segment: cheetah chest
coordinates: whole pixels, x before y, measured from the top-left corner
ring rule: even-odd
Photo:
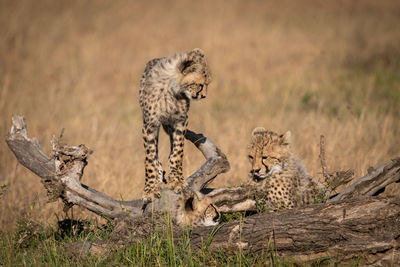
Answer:
[[[270,178],[267,185],[268,189],[268,200],[272,203],[274,207],[278,209],[287,208],[292,208],[296,206],[295,192],[297,188],[296,182],[291,178],[278,175],[275,175]]]
[[[159,119],[162,124],[167,125],[172,125],[176,123],[177,122],[184,121],[187,119],[187,115],[189,108],[189,100],[185,99],[175,99],[172,97],[167,96],[163,99],[164,100],[159,102],[160,104],[158,108]]]

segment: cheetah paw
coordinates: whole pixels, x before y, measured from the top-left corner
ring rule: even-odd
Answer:
[[[149,192],[147,192],[145,191],[142,197],[143,202],[145,203],[149,203],[153,201],[154,199],[162,197],[161,196],[160,190],[158,187],[157,189],[153,189]]]
[[[175,178],[176,179],[169,180],[168,187],[176,193],[180,193],[184,191],[188,188],[188,183],[187,185],[186,181]]]

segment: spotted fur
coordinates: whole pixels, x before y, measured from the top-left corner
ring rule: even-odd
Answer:
[[[203,51],[199,49],[195,49],[185,53],[177,53],[168,57],[154,59],[148,62],[145,69],[140,82],[139,100],[143,116],[143,126],[142,130],[145,150],[145,180],[144,199],[148,201],[155,197],[159,197],[159,193],[160,185],[162,181],[167,182],[171,188],[178,192],[186,186],[183,176],[182,168],[184,139],[184,134],[186,130],[188,118],[188,112],[190,105],[190,100],[205,98],[207,93],[207,88],[211,80],[210,72]],[[164,176],[165,173],[158,158],[158,139],[160,125],[166,131],[170,138],[171,149],[168,162],[169,168],[169,172],[165,181]]]
[[[251,165],[250,176],[253,184],[266,188],[266,199],[272,210],[276,210],[296,207],[312,203],[314,197],[322,188],[322,184],[310,177],[307,173],[298,159],[292,152],[290,146],[291,133],[289,131],[281,135],[265,129],[261,127],[258,127],[253,130],[248,155]]]

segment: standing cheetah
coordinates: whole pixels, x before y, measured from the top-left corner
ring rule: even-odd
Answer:
[[[289,131],[282,135],[266,130],[262,127],[258,127],[253,130],[250,144],[248,157],[252,166],[250,173],[252,179],[251,183],[260,187],[260,182],[267,192],[266,201],[272,206],[268,207],[274,210],[297,207],[312,203],[315,196],[323,189],[323,185],[309,176],[295,155],[291,152],[290,143],[291,133]]]
[[[144,141],[145,153],[145,185],[143,199],[147,202],[156,197],[160,197],[160,193],[159,188],[162,181],[166,182],[172,188],[177,192],[185,188],[186,184],[183,177],[182,166],[183,157],[184,135],[187,125],[189,108],[191,99],[195,100],[205,98],[207,93],[207,87],[211,81],[211,77],[208,65],[203,52],[200,48],[188,52],[175,54],[167,57],[154,59],[148,62],[145,69],[140,82],[139,100],[143,116],[143,125],[142,132]],[[166,181],[164,178],[164,172],[158,157],[158,143],[159,129],[161,125],[169,136],[171,148],[168,162],[169,168],[169,172]]]

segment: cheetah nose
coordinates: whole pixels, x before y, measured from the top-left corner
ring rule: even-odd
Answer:
[[[202,95],[201,94],[201,99],[206,98],[206,96]]]
[[[258,169],[253,169],[253,171],[252,171],[254,175],[257,175],[257,177],[259,173],[261,169],[262,168],[256,168]]]

